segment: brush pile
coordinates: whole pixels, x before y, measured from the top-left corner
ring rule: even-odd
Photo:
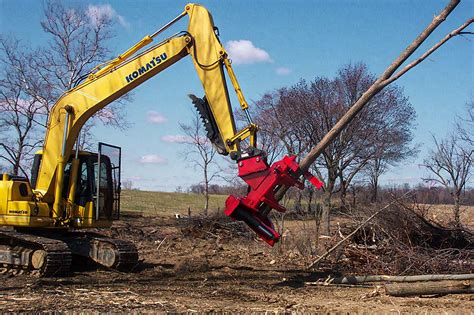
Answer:
[[[344,251],[343,260],[344,269],[349,268],[353,272],[372,274],[376,273],[398,275],[445,273],[468,273],[474,270],[474,234],[465,228],[448,228],[427,219],[413,208],[402,205],[395,205],[380,214],[362,229],[354,235],[351,241]],[[364,213],[359,213],[357,221],[362,221],[371,214],[371,210]]]

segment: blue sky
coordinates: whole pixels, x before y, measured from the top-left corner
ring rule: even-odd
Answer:
[[[317,76],[333,76],[342,65],[351,62],[365,61],[373,73],[380,74],[449,1],[442,1],[242,1],[228,0],[199,2],[209,9],[220,31],[222,43],[232,42],[243,50],[243,55],[235,56],[234,69],[247,99],[255,102],[266,92],[296,83],[300,78],[311,80]],[[190,93],[201,95],[202,89],[189,56],[135,90],[132,103],[126,107],[126,115],[131,127],[124,131],[101,127],[95,129],[97,140],[122,146],[123,156],[123,178],[132,179],[135,186],[142,189],[172,191],[178,186],[186,186],[199,182],[201,174],[183,159],[183,144],[171,142],[174,136],[180,135],[179,122],[189,122],[192,116],[192,107],[186,95]],[[417,159],[413,159],[384,175],[382,182],[387,184],[418,183],[425,172],[419,167],[431,144],[431,135],[444,136],[452,129],[456,116],[465,113],[465,104],[474,93],[473,38],[459,38],[452,40],[428,59],[397,82],[405,91],[417,113],[415,142],[420,144],[421,151]],[[139,1],[82,1],[82,5],[86,8],[90,5],[105,8],[117,19],[116,36],[109,44],[115,55],[123,52],[144,36],[152,33],[181,12],[187,1]],[[41,29],[42,1],[0,0],[0,27],[2,34],[10,34],[33,46],[43,44],[47,38]],[[462,24],[474,11],[474,1],[463,1],[442,25],[421,48],[420,53],[430,47],[448,32]],[[187,28],[185,19],[168,31],[167,36]]]

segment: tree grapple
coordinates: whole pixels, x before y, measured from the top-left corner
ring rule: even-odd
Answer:
[[[303,172],[296,161],[296,156],[284,156],[281,160],[274,162],[271,166],[267,163],[266,158],[262,152],[260,154],[243,159],[238,160],[238,174],[249,186],[249,191],[247,195],[243,197],[237,197],[231,194],[226,201],[226,205],[225,214],[235,220],[243,221],[261,238],[271,246],[278,242],[280,235],[274,228],[273,224],[263,210],[268,207],[276,210],[280,212],[285,212],[286,208],[279,204],[275,196],[277,189],[282,186],[304,188],[304,183],[298,179],[301,175],[311,182],[318,190],[324,185],[321,181],[308,172]]]

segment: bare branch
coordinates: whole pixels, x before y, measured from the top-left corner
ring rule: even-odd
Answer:
[[[474,34],[471,32],[462,32],[464,29],[474,22],[474,18],[470,18],[458,28],[454,30],[448,34],[441,40],[433,46],[417,59],[406,66],[401,70],[392,76],[388,79],[382,82],[383,85],[387,85],[399,78],[411,69],[420,63],[424,60],[444,44],[449,40],[454,37],[463,34]]]
[[[304,157],[300,163],[302,171],[308,170],[309,168],[323,152],[326,148],[356,116],[366,105],[369,101],[390,83],[390,78],[396,71],[421,45],[429,36],[448,16],[460,2],[460,0],[451,0],[449,4],[444,8],[440,14],[434,17],[432,21],[418,36],[389,66],[383,73],[358,99],[345,114],[331,129],[315,147]],[[282,198],[287,189],[285,186],[279,189],[276,195],[278,199]],[[407,72],[406,70],[397,77],[398,78]]]

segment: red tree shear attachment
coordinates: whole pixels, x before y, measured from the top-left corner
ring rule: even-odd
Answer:
[[[288,187],[295,186],[300,189],[304,189],[304,184],[298,180],[298,176],[301,172],[295,156],[285,157],[269,166],[261,154],[244,159],[238,161],[239,176],[248,184],[250,189],[248,193],[245,197],[237,197],[231,194],[226,201],[226,205],[225,214],[235,220],[239,220],[243,221],[256,233],[265,241],[272,246],[279,240],[280,234],[275,231],[272,223],[267,216],[262,211],[267,206],[280,212],[286,212],[285,208],[279,204],[275,197],[276,190],[283,185]],[[323,183],[308,172],[301,174],[314,185],[318,189],[322,188]]]

